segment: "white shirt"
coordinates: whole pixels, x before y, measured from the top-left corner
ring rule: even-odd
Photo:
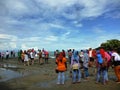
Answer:
[[[28,55],[26,54],[25,53],[24,61],[29,61]]]
[[[9,55],[9,52],[7,50],[6,55]]]
[[[90,50],[89,53],[89,57],[92,57],[92,50]]]
[[[30,57],[33,58],[34,58],[33,52],[30,52]]]
[[[114,56],[114,60],[116,61],[120,61],[120,55],[118,53],[114,52],[113,51],[112,56]]]

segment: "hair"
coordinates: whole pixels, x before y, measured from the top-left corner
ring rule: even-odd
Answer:
[[[62,63],[63,56],[63,52],[60,52],[59,57],[58,55],[58,60]]]

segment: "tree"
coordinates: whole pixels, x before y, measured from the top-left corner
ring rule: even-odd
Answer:
[[[101,44],[100,47],[102,47],[106,50],[117,49],[118,53],[120,53],[120,40],[114,39],[110,40],[107,40],[107,42]]]

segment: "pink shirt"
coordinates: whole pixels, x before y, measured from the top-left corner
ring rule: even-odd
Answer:
[[[105,53],[105,57],[109,63],[109,60],[110,62],[111,57],[106,51]]]

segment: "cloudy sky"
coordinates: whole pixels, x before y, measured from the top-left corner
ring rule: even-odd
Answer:
[[[65,49],[72,48],[79,49],[83,49],[91,47],[94,48],[99,47],[101,43],[111,39],[116,39],[120,40],[120,0],[0,0],[0,48],[1,50],[12,49],[24,49],[33,48],[37,49],[37,48],[41,49],[44,48],[48,50]]]

